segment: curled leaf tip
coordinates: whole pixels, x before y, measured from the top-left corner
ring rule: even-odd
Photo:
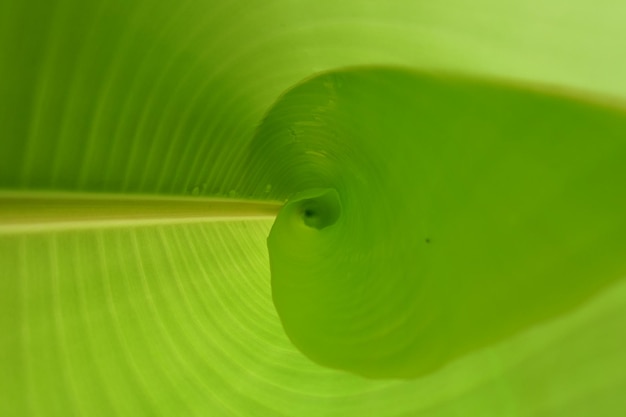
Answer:
[[[411,378],[427,374],[458,358],[572,309],[626,273],[623,255],[626,251],[626,200],[624,196],[626,148],[626,116],[622,110],[517,85],[383,68],[364,68],[322,75],[293,88],[274,105],[259,130],[251,152],[262,160],[265,178],[277,193],[289,196],[268,237],[273,300],[287,335],[304,354],[320,364],[374,378]]]

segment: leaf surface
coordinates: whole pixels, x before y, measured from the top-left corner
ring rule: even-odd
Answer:
[[[223,199],[269,201],[273,209],[290,195],[258,172],[271,171],[273,160],[250,173],[250,142],[272,104],[289,88],[319,72],[356,65],[388,65],[479,74],[483,76],[543,83],[618,100],[626,98],[625,8],[620,1],[462,0],[381,2],[372,0],[334,1],[108,0],[0,1],[0,371],[0,415],[13,416],[240,416],[244,415],[321,416],[615,416],[625,414],[626,369],[623,324],[626,319],[626,287],[620,281],[571,313],[461,358],[429,376],[409,381],[371,380],[315,365],[287,339],[272,302],[266,239],[273,221],[250,217],[259,213],[255,207],[214,203]],[[131,212],[121,201],[133,201]]]

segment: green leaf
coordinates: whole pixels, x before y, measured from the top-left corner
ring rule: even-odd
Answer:
[[[262,166],[269,160],[275,163],[265,171],[266,179],[291,198],[279,214],[268,239],[273,299],[289,337],[309,356],[321,364],[373,377],[415,377],[436,370],[455,358],[498,341],[576,307],[607,286],[626,277],[626,193],[626,109],[522,85],[385,68],[365,68],[320,75],[287,92],[268,113],[252,144],[252,160]]]
[[[554,89],[581,91],[574,126],[599,126],[598,134],[569,151],[592,161],[610,160],[604,171],[617,173],[612,186],[625,174],[619,168],[621,154],[604,145],[620,140],[621,127],[606,138],[606,108],[621,108],[598,103],[626,98],[625,7],[615,0],[559,2],[555,0],[507,1],[339,1],[111,0],[7,0],[0,5],[0,416],[185,416],[189,415],[378,416],[617,416],[625,413],[626,370],[623,324],[626,319],[626,287],[623,278],[605,275],[620,268],[623,235],[598,242],[580,242],[580,265],[596,272],[605,289],[561,314],[459,357],[420,379],[372,379],[312,363],[289,339],[273,304],[267,238],[274,221],[266,217],[295,192],[301,173],[279,168],[299,161],[270,158],[259,150],[263,120],[279,97],[303,80],[321,72],[362,65],[397,66],[440,73],[461,72],[523,85],[555,85]],[[598,218],[597,211],[612,200],[622,204],[624,194],[604,194],[587,183],[581,192],[605,199],[589,205],[596,221],[611,225],[620,207],[612,205],[609,218]],[[285,115],[305,121],[295,109]],[[567,213],[561,225],[572,226]],[[280,134],[292,135],[286,124]],[[586,173],[584,164],[573,175]],[[579,236],[588,237],[589,224]]]

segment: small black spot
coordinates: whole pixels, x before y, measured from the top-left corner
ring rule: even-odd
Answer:
[[[310,209],[305,209],[304,212],[304,216],[308,218],[313,217],[315,214],[314,210]]]
[[[426,238],[425,241],[427,244],[431,242],[430,238]]]

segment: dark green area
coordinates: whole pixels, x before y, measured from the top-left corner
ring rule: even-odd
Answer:
[[[571,95],[557,94],[544,88],[380,68],[347,70],[318,76],[289,91],[270,111],[252,144],[251,170],[268,159],[260,180],[273,184],[278,194],[294,195],[278,216],[268,240],[274,302],[290,339],[306,354],[319,363],[373,377],[413,377],[434,371],[457,357],[500,340],[568,311],[626,273],[626,192],[626,115],[625,110]],[[328,195],[319,189],[337,190],[341,210],[326,210]],[[340,213],[337,219],[325,213]]]

